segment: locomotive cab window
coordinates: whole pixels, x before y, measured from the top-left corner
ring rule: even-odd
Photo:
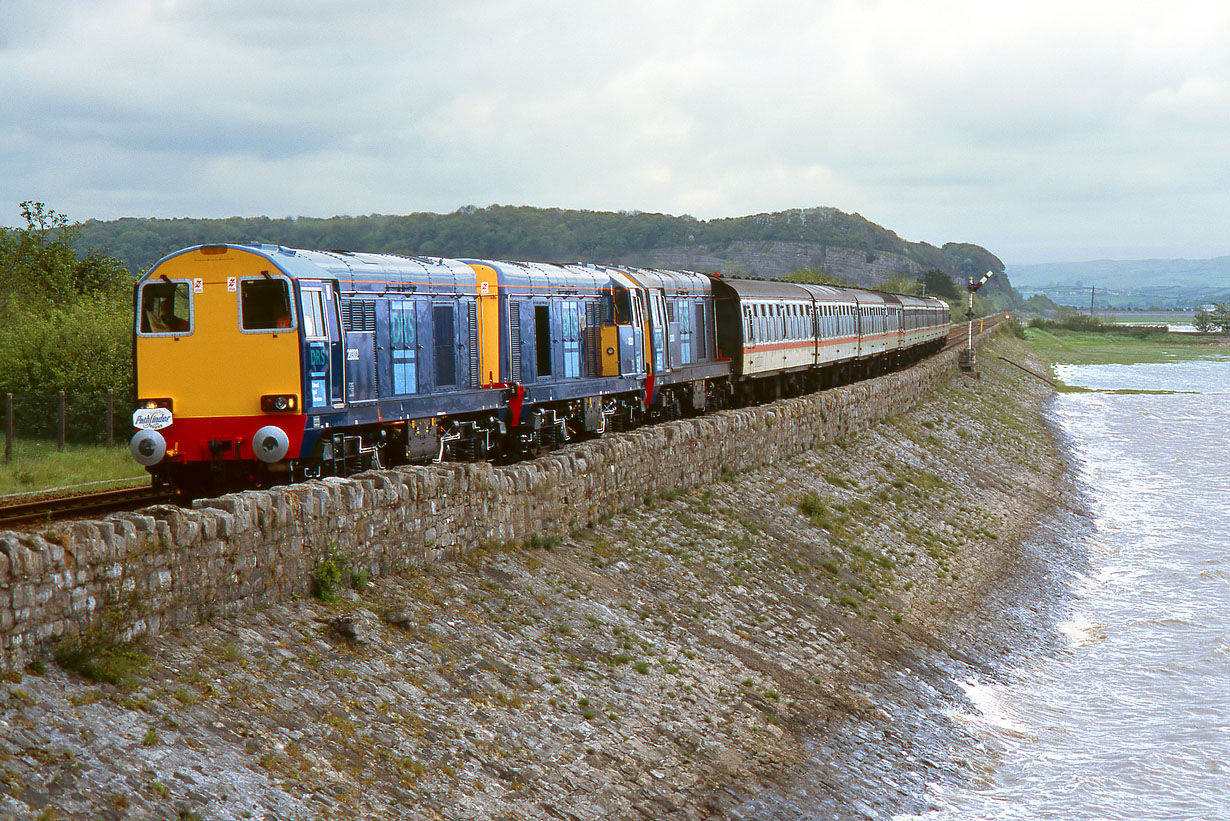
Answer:
[[[615,325],[627,325],[632,323],[632,315],[629,291],[625,288],[617,286],[613,290],[613,299],[614,319]]]
[[[139,331],[140,335],[170,335],[177,336],[191,334],[193,320],[191,290],[187,281],[156,280],[142,284],[139,301],[140,307],[139,316],[140,322]]]
[[[241,330],[247,332],[272,331],[286,330],[294,327],[289,294],[289,285],[286,280],[261,277],[240,280],[240,308]]]
[[[324,303],[321,289],[311,289],[303,288],[301,295],[301,303],[304,331],[304,337],[310,339],[324,338],[328,335],[325,322]]]

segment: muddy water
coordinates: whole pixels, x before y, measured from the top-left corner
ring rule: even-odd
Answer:
[[[932,810],[904,817],[942,821],[961,819],[1230,819],[1230,810],[1230,361],[1067,367],[1060,375],[1066,382],[1091,388],[1186,391],[1169,395],[1092,393],[1060,395],[1053,408],[1056,422],[1069,439],[1087,497],[1092,526],[1070,532],[1074,548],[1088,555],[1088,569],[1074,580],[1063,616],[1054,627],[1058,641],[996,675],[954,677],[965,698],[957,700],[950,717],[969,734],[971,755],[964,778],[935,778],[928,787]]]

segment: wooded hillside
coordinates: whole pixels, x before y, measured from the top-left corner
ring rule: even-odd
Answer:
[[[505,206],[467,207],[448,214],[421,213],[402,216],[378,215],[328,218],[128,219],[83,222],[78,240],[82,251],[99,249],[122,260],[135,274],[172,250],[203,243],[268,242],[294,247],[436,256],[517,259],[554,262],[583,261],[680,267],[743,276],[776,277],[801,269],[826,271],[857,285],[871,285],[898,275],[917,277],[927,270],[938,268],[957,280],[995,270],[995,286],[1005,287],[1002,261],[985,249],[973,244],[949,243],[942,247],[904,241],[893,232],[862,217],[826,207],[703,221],[691,217],[635,212],[601,212]]]

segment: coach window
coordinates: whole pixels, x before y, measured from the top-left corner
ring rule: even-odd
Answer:
[[[285,279],[261,277],[240,280],[240,308],[241,330],[245,332],[257,332],[286,330],[294,327],[293,317],[289,295],[289,284]]]
[[[188,281],[155,280],[142,284],[140,294],[139,333],[144,336],[181,336],[191,334],[193,329],[193,320],[191,290]]]

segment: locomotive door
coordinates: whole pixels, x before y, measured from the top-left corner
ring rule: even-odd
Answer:
[[[657,289],[643,292],[646,298],[649,320],[649,329],[650,359],[653,373],[661,373],[665,371],[667,366],[666,356],[667,344],[665,305],[661,290]]]
[[[350,403],[366,403],[376,401],[375,341],[375,300],[351,299],[340,307],[343,320],[345,364],[344,378],[345,390],[345,400]]]
[[[456,331],[456,314],[455,305],[451,303],[432,303],[433,344],[435,387],[440,390],[456,388],[458,380],[459,355],[463,345]]]
[[[343,405],[343,356],[338,309],[339,303],[336,284],[318,281],[302,281],[300,292],[300,315],[303,319],[305,386],[306,405],[312,409]]]
[[[617,281],[612,288],[612,303],[614,323],[616,327],[619,363],[619,374],[625,376],[644,374],[646,370],[645,341],[645,333],[641,299],[634,284],[628,279],[624,278],[620,281],[621,274],[613,275]]]

